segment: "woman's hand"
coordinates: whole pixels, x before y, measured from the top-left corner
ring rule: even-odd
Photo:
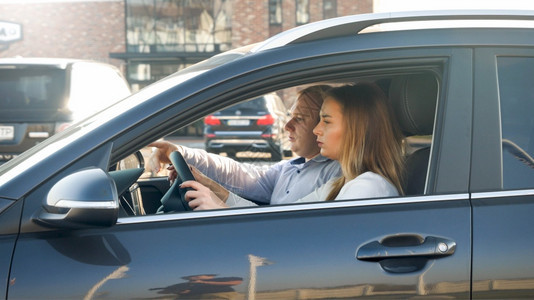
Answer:
[[[225,203],[218,198],[210,189],[200,183],[196,181],[184,181],[180,186],[180,188],[186,188],[188,187],[193,189],[186,192],[185,195],[185,199],[193,210],[206,210],[215,209],[228,208]]]

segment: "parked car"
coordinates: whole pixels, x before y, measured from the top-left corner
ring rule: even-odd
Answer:
[[[272,160],[278,161],[282,159],[285,153],[290,153],[288,141],[288,135],[284,128],[285,124],[289,119],[288,110],[285,106],[281,98],[275,94],[267,94],[249,101],[243,102],[224,109],[209,115],[204,118],[204,131],[205,147],[208,152],[217,153],[225,152],[229,157],[236,157],[237,152],[265,152],[270,153]]]
[[[286,31],[259,44],[223,53],[153,84],[97,114],[60,132],[0,167],[0,294],[9,299],[136,298],[333,299],[534,299],[534,171],[533,167],[534,143],[534,30],[520,21],[509,27],[508,20],[534,21],[533,11],[435,11],[359,15],[325,20]],[[139,178],[144,171],[139,149],[190,123],[229,106],[273,92],[318,83],[341,84],[374,81],[387,92],[394,113],[411,148],[407,155],[406,195],[398,197],[265,206],[219,210],[155,213],[170,187],[166,177]],[[395,30],[361,31],[373,25],[415,21],[414,28]],[[491,20],[490,27],[466,25],[458,29],[457,21],[466,20]],[[443,21],[438,28],[422,21]]]
[[[71,59],[47,58],[2,58],[0,62],[0,164],[11,159],[40,142],[65,128],[71,124],[124,98],[130,94],[130,88],[125,79],[117,68],[108,64],[91,61]]]

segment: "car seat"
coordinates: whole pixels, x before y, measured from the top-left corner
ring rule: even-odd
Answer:
[[[435,75],[429,72],[425,73],[409,74],[393,78],[389,87],[388,91],[392,109],[397,118],[400,127],[403,133],[406,137],[413,136],[423,136],[432,135],[435,117],[436,106],[438,95],[438,82]],[[430,152],[430,144],[424,144],[413,152],[407,154],[405,164],[404,184],[403,188],[406,195],[417,195],[424,194],[427,175]]]

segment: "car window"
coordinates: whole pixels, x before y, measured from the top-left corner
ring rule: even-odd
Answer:
[[[284,127],[289,118],[290,108],[296,97],[296,92],[299,88],[295,87],[253,98],[227,107],[206,116],[164,137],[163,140],[168,141],[174,144],[196,149],[201,149],[211,153],[260,166],[270,166],[282,160],[286,160],[293,157],[288,139],[288,134]],[[164,165],[160,165],[158,171],[151,158],[152,153],[151,149],[146,148],[141,150],[147,163],[147,168],[150,172],[144,173],[143,177],[159,177],[169,175]]]
[[[502,169],[503,189],[507,190],[511,189],[534,188],[534,97],[534,86],[532,82],[534,75],[534,57],[499,57],[497,61],[498,69],[499,90],[501,113],[502,139]]]
[[[266,101],[265,97],[260,97],[247,101],[234,105],[231,106],[216,113],[214,114],[230,114],[234,113],[239,110],[240,111],[252,111],[257,114],[266,114],[267,112]]]
[[[312,84],[279,90],[235,104],[212,113],[161,139],[174,144],[203,150],[239,161],[261,166],[269,167],[280,161],[295,158],[296,154],[291,151],[288,134],[284,126],[290,118],[292,106],[299,91]],[[399,126],[405,137],[407,174],[404,194],[409,195],[424,195],[430,154],[438,93],[439,79],[436,73],[428,71],[399,75],[384,76],[379,78],[370,78],[352,79],[355,81],[374,81],[381,87],[392,103],[392,108],[399,122]],[[141,150],[145,158],[147,171],[143,178],[165,177],[168,175],[167,164],[156,164],[152,154],[155,149],[146,148]],[[348,82],[328,82],[332,86],[345,84]]]
[[[65,71],[60,69],[30,67],[32,68],[0,68],[0,111],[7,112],[15,110],[19,111],[48,110],[57,110],[62,105],[61,101],[65,95]]]

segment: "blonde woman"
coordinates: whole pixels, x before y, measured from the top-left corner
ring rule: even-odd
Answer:
[[[295,202],[327,201],[336,200],[387,197],[397,196],[403,194],[402,186],[403,160],[402,137],[387,103],[387,99],[381,89],[372,83],[360,83],[355,85],[347,85],[331,89],[327,93],[320,112],[320,121],[313,131],[317,138],[317,143],[320,148],[321,155],[340,162],[342,172],[342,176],[330,180],[306,196],[300,199],[295,199]],[[211,209],[235,206],[250,206],[249,202],[231,193],[227,196],[214,197],[208,188],[198,182],[188,181],[183,183],[181,187],[191,187],[195,189],[186,193],[186,198],[194,209]]]
[[[401,182],[403,167],[402,137],[388,106],[386,98],[381,89],[372,84],[363,83],[352,86],[343,86],[330,90],[324,102],[320,113],[321,121],[314,129],[322,155],[340,162],[343,175],[337,179],[331,180],[311,194],[299,200],[304,202],[311,201],[367,198],[397,196],[403,193]]]

